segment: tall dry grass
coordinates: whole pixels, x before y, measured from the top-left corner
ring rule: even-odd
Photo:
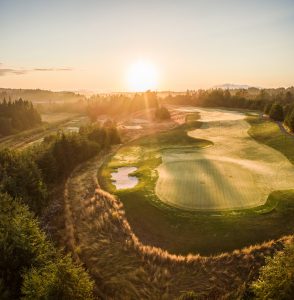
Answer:
[[[292,236],[287,237],[232,252],[219,255],[206,257],[192,254],[185,256],[171,254],[159,248],[143,245],[134,234],[125,216],[122,203],[112,195],[98,188],[96,175],[99,156],[75,170],[67,182],[64,197],[67,246],[71,249],[75,258],[83,263],[95,281],[97,297],[103,299],[175,299],[186,291],[194,291],[199,295],[199,299],[237,299],[244,291],[249,283],[257,277],[260,266],[264,264],[264,257],[270,255],[283,248],[285,243],[292,241]]]

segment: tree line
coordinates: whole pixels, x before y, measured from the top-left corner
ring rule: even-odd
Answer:
[[[37,110],[33,106],[31,102],[27,101],[21,99],[13,101],[9,100],[7,102],[5,98],[0,104],[0,135],[4,136],[18,132],[24,130],[29,129],[41,123],[41,117]]]
[[[258,90],[255,94],[251,93],[251,94],[246,90],[231,91],[219,89],[214,89],[212,90],[200,90],[193,92],[188,91],[186,94],[173,96],[171,94],[162,100],[164,103],[171,104],[180,104],[197,106],[208,107],[220,107],[237,108],[255,110],[266,113],[272,120],[283,122],[290,130],[294,132],[294,93],[287,91],[271,94],[265,90]]]
[[[121,115],[119,116],[129,115],[129,114],[140,110],[149,109],[158,109],[159,107],[157,92],[148,91],[144,93],[137,93],[133,95],[126,95],[122,94],[118,95],[103,96],[99,95],[92,96],[88,101],[87,108],[86,110],[89,117],[92,121],[96,121],[96,120],[100,115],[104,115],[106,114],[112,116]]]
[[[0,151],[0,283],[0,299],[93,299],[93,283],[83,268],[75,264],[69,256],[63,254],[54,247],[40,228],[37,218],[49,204],[51,189],[67,178],[71,171],[80,163],[94,156],[102,151],[106,151],[111,145],[120,143],[120,138],[116,126],[108,120],[104,125],[94,124],[82,127],[79,133],[65,134],[61,132],[57,134],[46,137],[43,143],[37,145],[26,151],[20,152],[7,149]]]
[[[281,105],[283,104],[277,102],[275,102],[277,103],[269,103],[265,106],[264,111],[265,114],[269,115],[270,118],[276,121],[283,122],[293,133],[294,131],[294,104]]]

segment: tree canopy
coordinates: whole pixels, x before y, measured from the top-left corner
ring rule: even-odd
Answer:
[[[13,133],[31,128],[41,123],[41,117],[37,110],[33,106],[31,102],[22,100],[21,97],[19,100],[13,101],[9,100],[7,102],[5,98],[0,104],[0,136],[3,135],[3,136],[8,135]]]

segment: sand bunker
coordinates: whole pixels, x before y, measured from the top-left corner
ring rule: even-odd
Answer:
[[[117,190],[124,189],[132,188],[136,186],[138,182],[138,178],[134,176],[128,175],[130,174],[137,170],[137,168],[135,167],[121,167],[117,169],[117,172],[112,172],[111,174],[112,184],[115,185],[115,186]]]
[[[187,152],[176,150],[163,151],[162,156],[163,163],[158,167],[159,177],[156,186],[156,193],[161,200],[177,207],[188,209],[195,209],[216,210],[246,208],[258,206],[264,204],[270,192],[277,190],[290,189],[294,188],[294,182],[288,179],[294,178],[294,167],[283,154],[267,146],[258,143],[249,136],[247,132],[250,126],[245,120],[245,115],[241,113],[215,109],[203,109],[184,107],[181,111],[199,111],[201,115],[201,121],[204,122],[201,128],[188,132],[191,137],[211,140],[214,144],[213,147]]]

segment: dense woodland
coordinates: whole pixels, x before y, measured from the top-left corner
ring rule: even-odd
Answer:
[[[93,283],[81,266],[75,264],[69,256],[62,253],[54,247],[40,228],[37,218],[42,215],[43,210],[50,205],[53,196],[51,192],[55,187],[63,183],[74,167],[102,151],[106,151],[111,145],[120,143],[120,138],[114,124],[110,121],[102,126],[98,124],[82,127],[79,133],[70,134],[66,135],[62,133],[47,137],[43,143],[27,151],[19,152],[7,149],[0,152],[0,280],[0,299],[7,299],[58,299],[92,299]]]
[[[0,88],[0,99],[5,99],[3,98],[9,99],[9,98],[13,99],[17,99],[22,98],[34,103],[47,103],[62,102],[60,103],[67,102],[76,102],[84,100],[85,96],[72,92],[65,91],[63,92],[55,92],[47,90],[35,89],[16,89]]]
[[[5,98],[0,104],[0,136],[3,136],[11,134],[31,128],[41,123],[41,117],[37,110],[33,106],[31,102],[22,100],[21,97],[19,100],[13,101],[9,100],[7,102]]]

